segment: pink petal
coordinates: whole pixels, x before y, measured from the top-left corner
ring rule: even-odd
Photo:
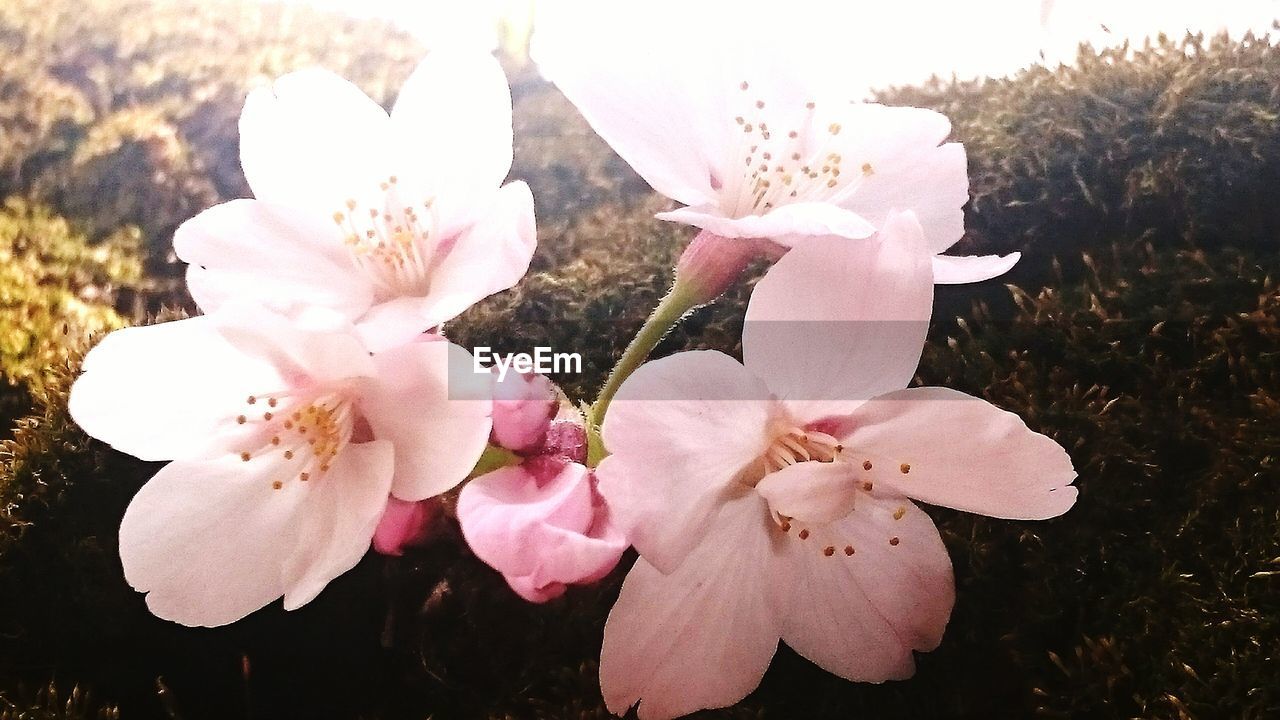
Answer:
[[[384,497],[390,482],[390,448],[381,443],[347,447],[339,456],[344,472],[336,465],[323,477],[308,483],[292,480],[275,489],[272,482],[283,479],[281,464],[267,460],[245,463],[231,454],[208,460],[178,461],[165,466],[136,495],[123,517],[120,532],[120,555],[126,579],[135,589],[147,593],[147,605],[156,616],[190,626],[216,626],[233,622],[289,592],[293,608],[314,596],[327,582],[353,565],[366,550],[380,509],[378,495]]]
[[[542,443],[559,406],[555,385],[543,375],[533,374],[526,375],[511,372],[503,379],[495,382],[494,391],[492,439],[500,446],[513,451],[528,450]]]
[[[346,199],[355,199],[366,207],[369,196],[358,194],[378,191],[378,183],[390,177],[389,121],[386,112],[351,83],[328,71],[309,68],[282,76],[269,87],[256,90],[248,96],[239,123],[241,160],[245,175],[257,199],[310,210],[323,219],[345,208]]]
[[[362,398],[362,409],[376,438],[393,440],[396,450],[396,470],[392,493],[400,499],[412,501],[432,497],[453,488],[467,476],[486,446],[491,427],[490,374],[472,372],[472,356],[462,348],[445,340],[414,343],[376,354],[372,360],[379,370],[376,380],[368,385]]]
[[[1020,259],[1020,252],[1016,252],[1005,255],[961,256],[936,255],[933,260],[934,283],[939,284],[964,284],[982,281],[1000,276],[1012,269]]]
[[[89,434],[143,460],[163,460],[198,457],[223,452],[227,439],[220,437],[240,411],[247,396],[264,389],[278,389],[286,384],[276,366],[260,357],[241,352],[220,333],[213,318],[207,316],[112,332],[87,354],[82,365],[82,374],[72,386],[69,403],[70,416]]]
[[[611,454],[598,466],[599,489],[614,512],[618,523],[643,557],[664,572],[673,571],[705,534],[708,520],[726,500],[751,490],[735,480],[742,470],[758,460],[768,445],[767,427],[773,407],[768,389],[738,362],[720,352],[696,351],[681,353],[645,364],[624,382],[607,413],[602,430],[604,443]]]
[[[558,586],[596,580],[613,568],[627,546],[626,539],[601,520],[587,468],[575,463],[560,463],[558,472],[542,480],[525,465],[504,468],[473,479],[462,489],[457,510],[465,539],[479,558],[505,575],[513,588],[528,600],[539,602],[559,594]]]
[[[405,83],[391,113],[390,129],[398,173],[434,195],[447,193],[463,197],[476,192],[490,192],[501,184],[512,164],[512,106],[507,80],[497,60],[488,52],[439,49],[429,53]]]
[[[724,216],[717,205],[701,205],[677,209],[657,214],[660,219],[692,225],[727,238],[769,239],[791,245],[801,237],[834,235],[846,238],[866,238],[875,232],[875,226],[856,213],[825,202],[803,202],[780,206],[763,214],[734,218]]]
[[[441,511],[439,502],[435,499],[414,502],[404,501],[390,495],[386,500],[384,512],[373,535],[372,543],[374,550],[383,555],[401,556],[407,548],[422,544],[430,537],[437,523],[440,519]]]
[[[525,600],[532,603],[544,603],[559,597],[563,595],[567,589],[567,585],[560,583],[542,583],[531,576],[503,576],[512,589]]]
[[[209,208],[179,227],[174,237],[174,249],[180,259],[192,265],[188,271],[188,288],[202,311],[213,312],[229,300],[256,301],[286,315],[316,305],[334,309],[353,319],[364,312],[372,301],[372,292],[362,274],[354,266],[331,221],[307,212],[254,200],[235,200]]]
[[[983,400],[945,388],[911,388],[886,395],[861,406],[851,419],[854,428],[844,441],[855,458],[864,455],[874,466],[868,479],[925,502],[995,517],[1014,519],[1044,519],[1059,516],[1073,506],[1078,492],[1071,484],[1077,475],[1065,450],[1048,437],[1031,431],[1020,418]]]
[[[779,579],[769,573],[772,550],[766,525],[771,526],[764,503],[753,495],[729,504],[712,522],[707,537],[671,575],[664,574],[641,557],[631,569],[606,623],[600,666],[601,689],[610,712],[621,715],[639,701],[638,718],[675,718],[705,708],[725,707],[742,699],[758,685],[777,647],[779,620],[768,599]]]
[[[931,257],[924,247],[920,227],[908,213],[891,217],[881,232],[869,240],[851,241],[839,238],[812,238],[789,251],[756,286],[748,307],[743,334],[744,363],[789,406],[800,421],[812,421],[827,415],[845,414],[871,397],[906,386],[916,371],[932,311]]]
[[[756,489],[769,504],[771,511],[778,515],[811,523],[827,523],[842,518],[853,509],[859,486],[855,473],[847,463],[802,462],[768,474],[757,484]]]
[[[782,639],[797,652],[827,670],[849,680],[875,682],[910,677],[914,671],[912,650],[929,651],[939,644],[954,602],[954,584],[950,560],[931,519],[907,500],[861,493],[852,512],[836,523],[808,526],[796,521],[782,539],[779,558],[774,561],[774,585],[782,623]]]

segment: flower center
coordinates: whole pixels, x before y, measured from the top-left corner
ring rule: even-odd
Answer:
[[[814,430],[806,430],[797,426],[783,426],[774,438],[762,456],[765,475],[800,462],[812,461],[821,462],[833,462],[840,457],[843,447],[836,438],[826,433]]]
[[[376,300],[385,301],[398,297],[425,295],[429,288],[430,273],[437,262],[438,227],[432,199],[417,204],[407,201],[396,177],[392,176],[382,183],[383,201],[380,207],[363,207],[354,199],[346,200],[345,209],[334,213],[333,220],[344,235],[344,242],[358,267],[368,276],[374,285]]]
[[[283,392],[249,396],[246,402],[246,412],[236,417],[235,422],[249,429],[239,456],[243,462],[268,461],[279,466],[279,473],[272,481],[272,488],[279,490],[292,481],[308,482],[318,478],[329,470],[332,462],[351,440],[357,419],[350,400],[343,392],[330,390],[310,393]]]
[[[825,556],[853,557],[858,550],[851,538],[842,536],[840,528],[831,519],[853,512],[861,504],[860,498],[871,496],[876,487],[872,479],[874,472],[881,472],[870,459],[858,459],[849,456],[837,438],[827,433],[778,422],[769,444],[758,463],[753,485],[758,484],[765,476],[796,464],[805,462],[842,463],[849,467],[848,479],[841,486],[813,487],[814,495],[832,503],[832,508],[844,508],[825,518],[821,513],[808,519],[788,516],[775,510],[771,512],[774,527],[785,535],[803,543]],[[908,514],[905,502],[893,510],[891,517],[894,522],[900,521]],[[883,538],[889,547],[898,547],[902,539],[892,532]],[[903,462],[890,470],[906,475],[911,472],[911,464]],[[874,502],[870,509],[861,512],[877,512]]]
[[[871,163],[852,160],[853,172],[848,172],[837,139],[843,129],[839,122],[823,122],[815,102],[809,100],[802,108],[772,108],[762,99],[751,100],[750,85],[745,79],[740,85],[743,111],[733,118],[740,135],[732,161],[744,170],[741,175],[730,174],[729,182],[723,189],[726,210],[735,218],[763,214],[782,204],[813,201],[837,202],[851,194],[863,180],[875,173]]]

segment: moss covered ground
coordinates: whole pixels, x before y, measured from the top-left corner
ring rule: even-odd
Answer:
[[[972,186],[963,251],[1024,252],[1012,275],[977,287],[942,288],[919,379],[984,396],[1067,446],[1079,471],[1080,501],[1067,516],[1045,523],[1008,522],[931,509],[955,562],[959,600],[945,639],[909,682],[855,685],[821,672],[783,647],[759,690],[734,709],[704,713],[706,718],[1269,718],[1280,712],[1280,331],[1280,204],[1272,199],[1280,172],[1280,51],[1263,42],[1187,39],[1129,52],[1084,53],[1073,68],[1028,70],[1009,80],[934,84],[885,92],[883,100],[946,111],[969,150]],[[131,495],[155,469],[85,438],[66,417],[65,392],[85,342],[78,331],[63,336],[64,353],[43,364],[36,383],[9,373],[29,411],[0,447],[0,718],[416,718],[603,718],[595,667],[603,621],[627,564],[601,583],[538,607],[523,602],[469,553],[452,526],[436,544],[396,560],[370,556],[299,612],[270,607],[228,628],[194,631],[154,619],[123,581],[115,551],[115,529]],[[1,98],[46,97],[37,117],[0,102],[3,191],[54,207],[88,248],[129,226],[137,226],[148,279],[126,305],[112,295],[101,305],[137,319],[163,305],[184,306],[167,259],[167,234],[184,213],[244,192],[235,168],[234,120],[247,79],[322,59],[387,101],[419,50],[384,27],[245,4],[137,6],[153,21],[124,23],[95,0],[0,4],[0,43],[26,48],[0,59]],[[690,232],[652,219],[665,205],[599,140],[555,89],[513,66],[517,148],[512,177],[529,181],[537,200],[540,246],[530,274],[517,288],[482,302],[449,328],[455,341],[512,350],[541,345],[581,350],[585,373],[562,379],[571,396],[586,400],[670,281],[670,268]],[[694,313],[657,351],[707,347],[735,351],[750,278],[716,305]],[[129,183],[171,183],[176,175],[137,172],[138,164],[176,156],[187,177],[164,203]],[[113,133],[139,139],[152,155],[103,139]],[[310,37],[320,28],[343,47],[330,55]]]

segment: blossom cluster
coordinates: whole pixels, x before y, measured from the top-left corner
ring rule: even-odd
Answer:
[[[655,189],[680,205],[658,217],[698,229],[677,266],[673,287],[617,365],[595,403],[578,408],[541,374],[473,372],[474,356],[448,339],[447,323],[477,301],[518,283],[536,248],[533,200],[524,182],[503,183],[512,164],[511,97],[502,69],[489,54],[435,50],[414,71],[389,114],[345,80],[320,69],[291,73],[248,96],[240,121],[241,163],[254,196],[209,208],[181,226],[173,239],[200,316],[111,333],[87,355],[71,396],[71,414],[86,432],[144,460],[168,461],[134,498],[121,523],[120,552],[125,577],[159,617],[189,625],[225,625],[281,598],[287,610],[305,605],[370,551],[399,556],[449,521],[442,496],[456,494],[456,517],[469,548],[530,602],[543,602],[612,572],[629,546],[638,552],[605,627],[599,681],[610,710],[658,719],[735,703],[757,686],[780,641],[825,669],[849,680],[875,682],[910,677],[916,653],[940,644],[955,598],[950,560],[935,525],[915,501],[1002,518],[1047,520],[1075,504],[1074,468],[1062,447],[986,401],[944,388],[910,387],[925,343],[936,283],[967,283],[999,276],[1019,257],[945,255],[961,237],[968,189],[965,153],[938,112],[852,101],[815,78],[799,55],[776,55],[767,66],[741,48],[740,30],[686,18],[698,34],[657,57],[615,47],[616,10],[566,1],[539,17],[538,64],[600,134]],[[681,316],[721,294],[757,258],[773,263],[754,289],[746,312],[741,358],[695,350],[647,362],[649,351]]]

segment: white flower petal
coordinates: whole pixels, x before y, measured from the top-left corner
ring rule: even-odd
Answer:
[[[272,489],[280,468],[276,464],[264,462],[242,463],[238,457],[227,455],[211,460],[173,462],[161,469],[135,496],[123,518],[120,531],[120,553],[126,580],[138,591],[146,592],[148,608],[159,617],[190,626],[216,626],[233,622],[279,598],[285,590],[283,564],[296,545],[292,525],[305,501],[306,489],[294,484],[286,491]]]
[[[934,283],[939,284],[964,284],[983,281],[1003,275],[1014,267],[1020,259],[1021,255],[1018,251],[1006,255],[960,256],[936,255],[933,260]]]
[[[434,325],[450,320],[475,303],[491,294],[507,289],[517,284],[527,271],[536,246],[536,230],[532,195],[524,182],[514,182],[493,193],[474,224],[467,228],[454,242],[431,276],[431,283],[427,298],[431,304],[426,319]]]
[[[345,208],[345,201],[350,198],[367,207],[368,193],[377,191],[379,182],[388,179],[389,125],[386,112],[351,83],[330,72],[318,69],[307,69],[282,76],[269,87],[256,90],[248,96],[239,123],[241,160],[245,175],[257,199],[316,211],[321,219]]]
[[[472,355],[460,347],[443,340],[424,340],[379,353],[372,358],[378,369],[377,381],[368,385],[361,399],[361,406],[376,438],[393,440],[396,448],[393,494],[403,500],[422,500],[452,489],[468,475],[485,448],[491,428],[491,373],[472,374]]]
[[[288,318],[251,303],[232,302],[225,305],[216,313],[208,315],[220,334],[241,354],[262,359],[270,363],[289,379],[289,387],[295,387],[303,382],[326,383],[373,375],[376,371],[367,351],[353,333],[351,325],[341,315],[319,309],[302,313],[296,318]],[[258,393],[285,389],[282,385],[277,387],[258,388]],[[216,369],[216,373],[225,374],[226,370]]]
[[[213,312],[229,301],[257,301],[276,311],[289,314],[311,305],[335,309],[354,319],[366,310],[372,300],[372,291],[364,275],[356,269],[331,220],[308,212],[254,200],[235,200],[212,207],[181,225],[174,236],[174,250],[180,259],[192,265],[188,270],[188,288],[203,312]]]
[[[733,126],[725,98],[734,87],[729,80],[713,81],[720,69],[716,47],[698,34],[697,22],[690,22],[690,15],[707,11],[695,4],[681,8],[682,22],[671,22],[669,17],[644,6],[569,1],[539,4],[533,52],[542,75],[555,83],[591,124],[592,128],[658,192],[690,206],[713,200],[712,178],[724,159],[727,130]],[[654,52],[654,38],[662,38],[661,52]]]
[[[226,440],[219,435],[231,429],[231,419],[239,413],[248,395],[283,387],[284,381],[272,362],[242,352],[225,339],[213,318],[206,316],[143,327],[128,328],[111,333],[85,356],[81,374],[72,387],[69,403],[70,416],[89,434],[145,461],[196,457],[220,451]]]
[[[778,621],[769,602],[769,587],[778,581],[768,574],[772,549],[767,531],[767,510],[758,497],[751,495],[720,507],[719,513],[709,520],[708,537],[673,574],[665,575],[641,558],[630,571],[605,626],[600,669],[601,688],[609,710],[620,715],[639,701],[638,716],[642,720],[678,717],[703,708],[725,707],[742,699],[758,685],[777,647]]]
[[[292,611],[311,601],[330,581],[354,567],[367,552],[375,530],[387,505],[394,467],[393,443],[385,440],[374,441],[347,445],[331,462],[330,469],[318,478],[308,481],[308,495],[294,528],[298,540],[285,565],[284,608]]]
[[[507,80],[497,60],[487,52],[438,49],[428,55],[405,83],[391,113],[390,137],[396,160],[397,173],[420,185],[434,195],[449,193],[456,197],[497,188],[508,173],[512,162],[512,106]]]
[[[682,208],[657,214],[659,219],[688,224],[729,238],[760,238],[774,240],[788,246],[801,242],[810,236],[837,236],[856,239],[865,238],[875,232],[875,226],[856,213],[826,202],[804,202],[784,205],[761,214],[736,218],[724,217],[717,206],[710,205]]]
[[[280,456],[266,456],[246,462],[231,454],[207,460],[177,461],[166,466],[139,491],[126,512],[120,529],[120,552],[126,580],[147,596],[148,607],[159,617],[190,626],[216,626],[233,622],[296,589],[289,609],[309,601],[330,580],[350,568],[367,547],[385,501],[391,468],[389,444],[376,443],[367,448],[347,446],[331,471],[306,483],[296,479]],[[322,528],[326,534],[312,534]]]
[[[838,146],[843,164],[851,172],[864,167],[870,171],[859,180],[844,187],[832,201],[859,214],[879,228],[893,210],[915,212],[924,232],[927,245],[933,253],[941,253],[959,240],[964,232],[962,208],[968,200],[967,158],[963,146],[957,143],[941,144],[950,132],[950,123],[946,117],[934,111],[909,107],[889,107],[871,103],[855,103],[839,113],[842,125],[851,132],[841,132],[839,138],[848,138]]]

